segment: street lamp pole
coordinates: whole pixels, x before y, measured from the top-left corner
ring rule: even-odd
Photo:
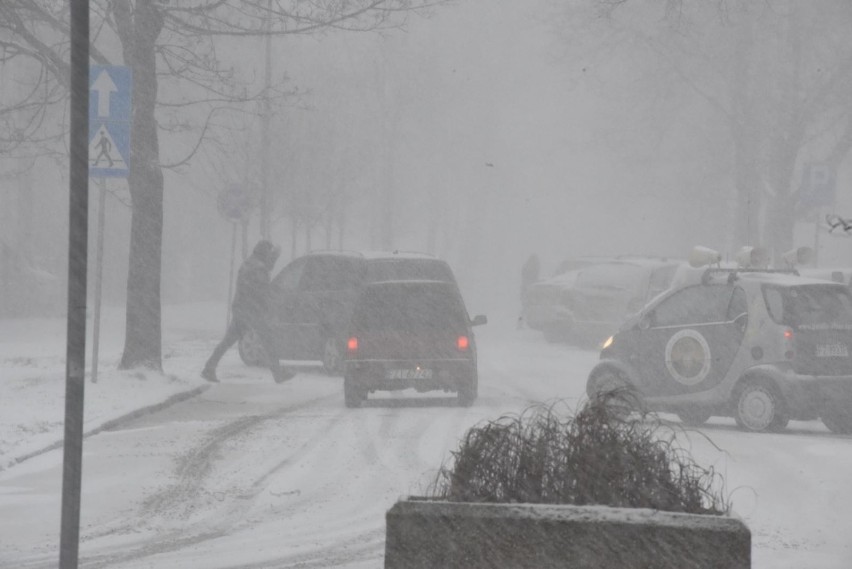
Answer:
[[[85,349],[87,294],[88,228],[88,140],[89,74],[89,0],[70,0],[71,34],[70,73],[70,140],[69,187],[70,193],[66,380],[62,502],[59,569],[76,569],[78,564],[81,489],[83,413],[85,374]]]

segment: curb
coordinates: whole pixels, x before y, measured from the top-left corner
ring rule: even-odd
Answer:
[[[136,409],[116,418],[105,421],[100,425],[83,432],[84,439],[104,431],[116,428],[129,421],[150,413],[156,412],[175,404],[197,396],[209,389],[211,385],[202,385],[188,391],[175,394],[161,402]],[[61,439],[42,448],[22,455],[10,458],[5,464],[0,464],[0,472],[40,455],[62,447],[64,443],[64,438]]]

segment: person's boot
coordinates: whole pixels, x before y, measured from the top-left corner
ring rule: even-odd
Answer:
[[[215,383],[219,382],[215,369],[211,367],[205,366],[201,373],[201,377],[209,382]]]

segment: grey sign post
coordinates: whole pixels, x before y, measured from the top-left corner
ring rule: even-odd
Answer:
[[[130,128],[132,116],[132,74],[130,68],[123,66],[90,66],[89,71],[89,137],[88,152],[90,177],[98,179],[99,191],[99,203],[95,287],[91,381],[97,383],[99,359],[99,339],[102,299],[103,253],[107,178],[128,177],[130,165]]]
[[[88,180],[86,163],[88,90],[86,74],[89,58],[89,0],[71,0],[70,5],[70,84],[69,239],[65,417],[63,453],[63,466],[59,564],[59,569],[76,569],[78,565],[80,516],[85,372],[85,355],[88,243]]]

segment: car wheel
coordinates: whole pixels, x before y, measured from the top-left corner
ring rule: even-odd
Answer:
[[[323,368],[327,375],[334,376],[338,376],[342,374],[343,362],[342,353],[340,348],[340,344],[333,336],[329,335],[324,341],[322,357]]]
[[[641,396],[619,370],[612,368],[607,368],[597,372],[588,379],[586,389],[587,395],[590,401],[604,396],[607,404],[612,406],[618,416],[624,419],[632,410],[641,411],[644,407]]]
[[[737,392],[735,403],[735,419],[738,426],[742,429],[755,432],[774,431],[782,429],[787,425],[789,418],[786,413],[784,401],[779,391],[769,380],[752,380],[745,383]]]
[[[356,408],[360,407],[367,396],[367,394],[363,387],[359,386],[350,378],[344,378],[344,398],[346,407],[351,408]]]
[[[852,434],[852,412],[849,408],[833,405],[828,407],[821,413],[821,419],[825,426],[835,434]]]
[[[698,407],[690,407],[690,408],[678,410],[677,414],[681,422],[688,426],[695,427],[703,425],[712,415],[711,411]]]
[[[253,329],[249,328],[242,336],[238,344],[238,349],[240,357],[245,364],[251,366],[265,366],[268,360],[267,355],[259,336]]]
[[[608,392],[629,389],[630,385],[621,372],[616,369],[607,367],[606,369],[601,370],[589,377],[586,388],[587,396],[591,399]]]
[[[457,395],[459,406],[468,407],[472,406],[478,396],[478,378],[476,374],[461,382],[459,386]]]

